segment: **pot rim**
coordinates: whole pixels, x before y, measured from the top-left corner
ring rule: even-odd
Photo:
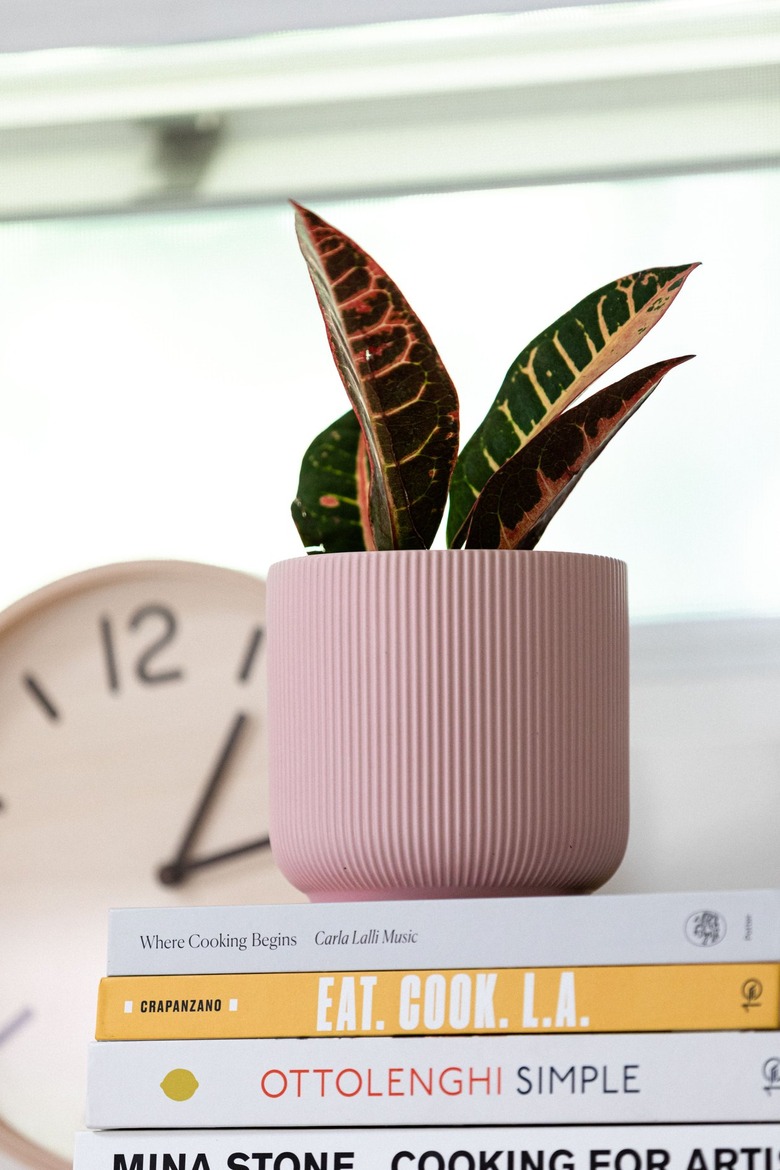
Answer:
[[[603,554],[564,550],[514,549],[435,548],[426,549],[366,550],[328,553],[301,554],[274,562],[269,569],[269,573],[278,565],[287,565],[306,562],[314,564],[335,560],[350,561],[357,557],[362,558],[373,555],[390,556],[396,559],[426,557],[460,556],[470,559],[488,559],[510,555],[534,558],[547,561],[579,559],[592,562],[597,561],[626,567],[627,563],[621,558]]]

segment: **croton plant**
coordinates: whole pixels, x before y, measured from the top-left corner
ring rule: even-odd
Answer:
[[[447,547],[533,549],[558,508],[615,433],[650,395],[666,373],[689,357],[658,361],[573,404],[594,381],[628,353],[664,314],[697,264],[638,271],[593,291],[535,338],[513,361],[483,422],[459,453],[459,406],[457,393],[425,327],[387,273],[351,239],[302,206],[294,204],[298,238],[319,301],[333,355],[352,407],[314,440],[304,455],[292,516],[308,552],[430,548],[449,502],[446,536]]]

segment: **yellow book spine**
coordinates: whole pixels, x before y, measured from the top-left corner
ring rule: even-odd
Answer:
[[[97,1040],[315,1037],[419,1035],[585,1033],[778,1029],[780,1025],[780,963],[578,967],[271,973],[104,977],[99,984],[96,1035]]]

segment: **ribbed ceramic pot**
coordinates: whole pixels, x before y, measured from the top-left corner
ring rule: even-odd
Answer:
[[[628,835],[628,626],[625,564],[609,558],[572,553],[478,550],[319,554],[276,563],[267,578],[267,628],[270,831],[275,859],[286,877],[313,901],[490,896],[588,892],[603,884],[621,863]]]

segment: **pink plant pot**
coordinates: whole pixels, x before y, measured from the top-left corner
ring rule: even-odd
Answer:
[[[625,564],[610,558],[570,553],[479,550],[425,550],[304,556],[272,565],[267,581],[270,825],[273,853],[285,876],[314,902],[590,892],[614,874],[624,854],[628,832],[628,626]]]

